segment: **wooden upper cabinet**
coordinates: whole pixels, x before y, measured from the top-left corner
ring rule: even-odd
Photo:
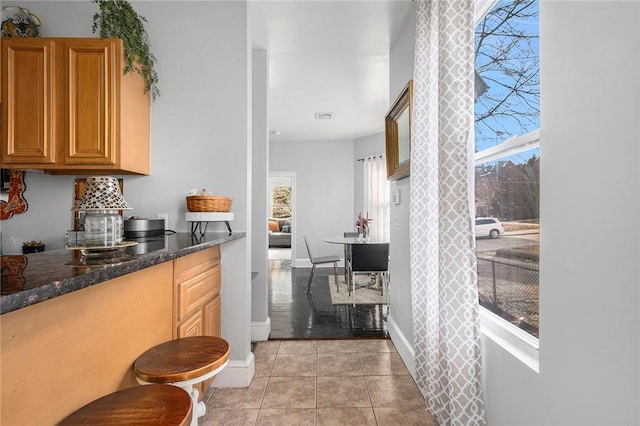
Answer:
[[[2,142],[2,167],[6,169],[5,164],[27,164],[50,165],[55,164],[55,133],[58,122],[56,99],[56,90],[54,81],[56,73],[55,52],[56,45],[51,39],[29,38],[20,43],[12,43],[5,39],[0,40],[2,44]]]
[[[65,164],[116,164],[117,142],[116,120],[109,117],[116,117],[117,113],[115,109],[117,100],[115,79],[116,65],[115,43],[101,40],[101,44],[94,41],[79,40],[66,43],[64,55],[64,65],[68,83],[65,95],[65,106],[68,113],[66,122],[68,142],[66,145]]]
[[[118,39],[80,38],[15,38],[2,40],[2,102],[3,106],[2,137],[2,168],[39,169],[55,174],[90,174],[101,173],[124,174],[149,174],[149,140],[150,106],[149,94],[144,94],[144,80],[134,72],[123,75],[124,62],[122,41]]]

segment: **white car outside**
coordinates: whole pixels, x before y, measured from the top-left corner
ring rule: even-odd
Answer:
[[[476,238],[483,237],[497,238],[504,233],[504,228],[500,221],[494,218],[486,217],[479,217],[475,219],[475,226]]]

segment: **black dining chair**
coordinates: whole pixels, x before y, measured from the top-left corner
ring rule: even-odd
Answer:
[[[304,236],[305,243],[310,260],[312,264],[312,268],[308,282],[308,286],[307,293],[311,293],[311,284],[315,271],[316,265],[323,264],[333,263],[334,267],[335,282],[336,284],[337,290],[339,289],[338,285],[337,264],[340,260],[339,256],[335,255],[316,257],[313,256],[306,236]]]
[[[355,274],[373,274],[382,296],[384,293],[384,287],[388,285],[389,253],[389,243],[365,243],[363,244],[354,244],[351,248],[351,255],[349,265],[348,283],[349,292],[353,291],[354,299],[354,307],[355,305]]]
[[[345,276],[345,282],[347,282],[348,265],[347,265],[350,260],[351,254],[351,245],[349,244],[344,244],[344,260],[345,266],[344,270]],[[344,238],[357,238],[359,234],[357,233],[359,232],[344,232],[343,234]]]

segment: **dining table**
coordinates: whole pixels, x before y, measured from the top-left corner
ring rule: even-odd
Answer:
[[[370,237],[366,238],[358,237],[331,236],[330,236],[326,237],[323,237],[323,242],[334,244],[340,244],[344,245],[345,260],[345,282],[349,282],[347,263],[348,257],[347,253],[349,245],[364,244],[373,244],[388,243],[388,241],[384,241],[376,239]]]
[[[348,265],[349,255],[348,257],[349,246],[354,245],[381,244],[388,244],[388,241],[384,241],[376,239],[370,237],[366,238],[358,237],[330,236],[323,238],[323,242],[334,244],[340,244],[344,245],[345,261],[344,273],[345,275],[345,282],[348,288],[351,288],[351,277],[349,272],[350,268]],[[353,293],[354,300],[353,304],[354,308],[356,303],[355,294],[355,287]]]
[[[388,243],[388,241],[384,241],[376,239],[370,238],[365,239],[358,237],[329,236],[331,237],[323,237],[323,241],[327,243],[348,245],[363,244],[373,244]]]

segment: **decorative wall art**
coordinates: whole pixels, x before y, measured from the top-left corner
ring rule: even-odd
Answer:
[[[9,189],[7,201],[0,201],[0,220],[6,220],[10,218],[15,214],[25,213],[29,206],[23,196],[24,191],[26,190],[26,186],[24,182],[24,172],[17,170],[10,170],[9,175]]]
[[[1,10],[2,20],[1,27],[2,33],[2,37],[39,37],[41,22],[39,18],[28,9],[18,6],[4,6]]]

